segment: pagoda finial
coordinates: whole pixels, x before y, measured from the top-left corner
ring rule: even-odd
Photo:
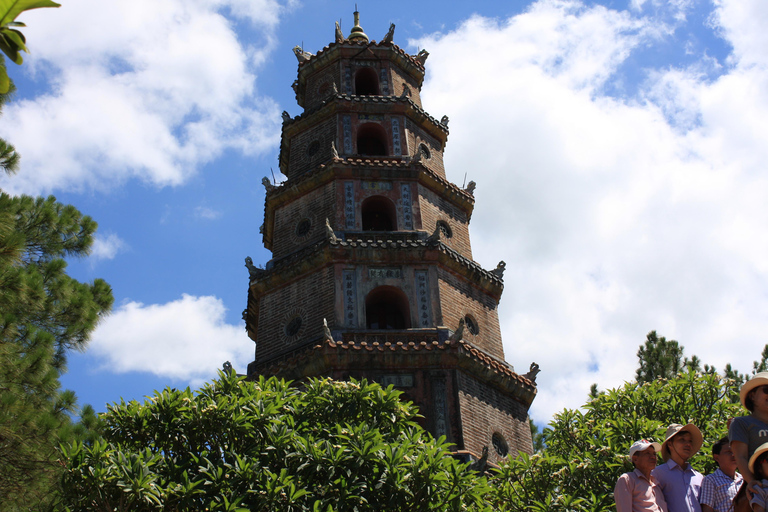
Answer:
[[[361,41],[368,42],[369,40],[368,36],[364,33],[362,28],[359,23],[359,13],[357,10],[353,13],[354,17],[354,25],[347,39],[351,41]]]

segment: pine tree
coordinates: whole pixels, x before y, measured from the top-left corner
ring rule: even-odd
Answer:
[[[683,353],[684,347],[680,346],[676,340],[668,340],[664,337],[658,337],[656,331],[652,331],[647,334],[645,345],[641,345],[637,353],[639,361],[639,366],[636,373],[637,382],[651,382],[659,378],[671,378],[677,375],[686,366],[694,368],[701,364],[697,357],[690,361],[683,361]]]
[[[10,174],[15,173],[18,169],[20,158],[13,145],[10,144],[0,137],[0,171]],[[8,101],[15,90],[15,85],[11,81],[9,84],[9,90],[4,94],[0,93],[0,116],[2,113],[2,108]],[[3,58],[0,54],[0,66],[3,66]]]
[[[88,254],[97,224],[72,206],[59,203],[53,198],[12,197],[0,192],[0,497],[0,510],[32,509],[42,507],[51,500],[62,470],[57,460],[59,443],[88,435],[88,427],[94,425],[95,417],[91,408],[83,409],[87,420],[76,426],[69,417],[76,409],[75,394],[70,391],[61,391],[59,377],[66,367],[66,351],[84,349],[90,335],[99,320],[110,310],[113,300],[110,286],[101,279],[84,284],[67,275],[65,257],[81,257]]]

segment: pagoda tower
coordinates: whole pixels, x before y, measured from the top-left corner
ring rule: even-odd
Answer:
[[[402,390],[405,399],[419,405],[423,426],[435,436],[445,435],[457,450],[477,459],[486,446],[490,462],[532,450],[528,410],[536,394],[534,365],[526,375],[520,375],[505,361],[497,309],[503,288],[503,262],[494,270],[485,270],[473,260],[468,227],[474,205],[473,182],[463,189],[447,181],[442,157],[448,136],[448,117],[437,120],[423,110],[420,95],[428,52],[410,55],[393,43],[394,24],[380,42],[370,40],[361,27],[357,11],[351,33],[345,38],[337,23],[335,41],[315,54],[293,48],[300,65],[293,88],[303,113],[293,118],[284,111],[279,166],[287,180],[277,187],[265,177],[266,196],[262,242],[274,257],[261,269],[246,258],[250,276],[247,308],[244,313],[248,335],[256,344],[254,361],[248,365],[248,378],[273,375],[295,380],[322,375],[336,379],[363,378]]]

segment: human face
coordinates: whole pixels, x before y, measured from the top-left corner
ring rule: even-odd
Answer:
[[[762,385],[757,387],[751,392],[753,397],[754,407],[755,411],[759,410],[762,411],[768,411],[768,385]]]
[[[680,459],[685,462],[693,455],[692,436],[690,432],[683,432],[674,436],[671,442],[671,452],[677,454]]]
[[[728,475],[733,475],[737,467],[735,456],[729,444],[725,444],[721,449],[720,453],[713,456],[722,472]]]
[[[646,475],[650,474],[651,470],[655,468],[657,464],[657,458],[655,450],[652,445],[644,450],[633,453],[632,461],[636,468]]]

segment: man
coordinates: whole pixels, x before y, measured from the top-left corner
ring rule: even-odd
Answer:
[[[636,441],[630,448],[629,453],[635,471],[623,474],[618,480],[614,490],[614,496],[618,512],[668,512],[664,497],[651,475],[651,471],[656,467],[657,453],[662,448],[658,443],[645,440]]]
[[[703,476],[692,468],[687,461],[700,449],[703,441],[702,436],[698,428],[692,424],[683,425],[673,424],[668,427],[665,440],[661,447],[662,457],[665,463],[653,470],[652,474],[663,493],[669,512],[703,512],[699,503],[700,492]]]
[[[702,512],[733,512],[733,500],[743,481],[741,475],[736,471],[737,467],[735,456],[730,446],[728,437],[723,437],[712,448],[713,457],[719,467],[713,473],[704,477],[702,484],[700,501]]]

